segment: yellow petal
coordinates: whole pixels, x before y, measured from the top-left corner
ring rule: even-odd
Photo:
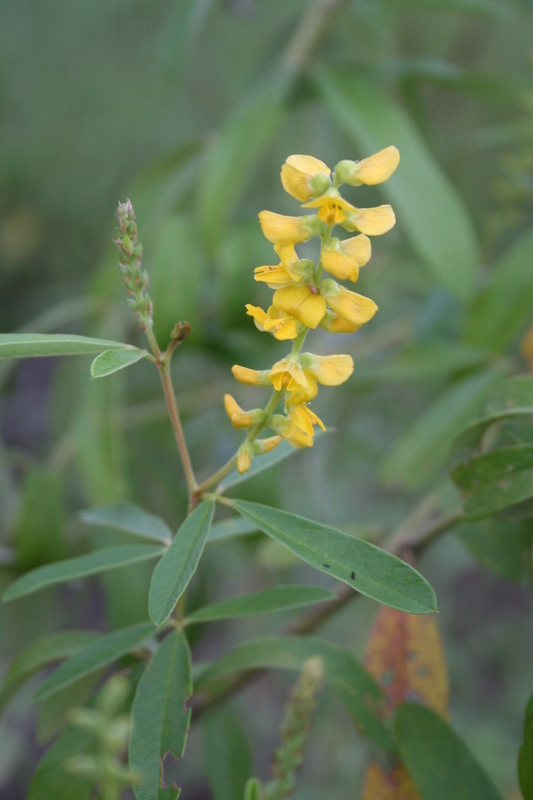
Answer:
[[[269,385],[269,374],[268,370],[259,371],[243,367],[235,364],[232,368],[232,373],[237,380],[243,384],[254,386],[262,386]]]
[[[396,221],[394,211],[390,205],[383,205],[375,208],[357,209],[356,213],[351,213],[343,223],[343,227],[349,231],[353,231],[357,230],[368,235],[381,235],[389,231],[394,225]]]
[[[373,318],[378,308],[374,301],[369,298],[348,290],[340,286],[338,295],[332,294],[326,296],[328,306],[341,317],[353,325],[361,326]]]
[[[342,241],[333,237],[326,243],[321,252],[321,258],[323,266],[329,273],[342,280],[349,279],[355,282],[358,276],[359,267],[363,266],[369,261],[371,254],[371,244],[367,236],[361,235]]]
[[[326,429],[325,426],[321,419],[310,409],[306,406],[306,412],[310,420],[313,425],[318,425],[325,433]]]
[[[305,241],[311,238],[311,234],[302,226],[302,217],[286,216],[267,211],[263,211],[258,214],[264,236],[272,243],[289,245]]]
[[[305,374],[299,363],[286,359],[282,359],[274,364],[269,373],[269,378],[276,390],[279,391],[286,388],[289,391],[293,391],[302,387],[307,388],[307,379]]]
[[[248,471],[251,465],[251,455],[248,450],[243,450],[239,452],[237,459],[237,471],[242,474]]]
[[[307,381],[307,386],[298,388],[291,392],[285,402],[287,406],[309,402],[317,396],[318,392],[318,383],[316,377],[311,371],[305,369],[303,370]]]
[[[343,181],[352,185],[374,185],[385,181],[391,176],[398,166],[400,159],[400,155],[398,150],[395,146],[390,146],[367,158],[357,162],[352,162],[354,168],[350,171],[343,168]],[[351,162],[343,162],[346,165]]]
[[[301,202],[307,201],[312,194],[312,189],[307,182],[317,174],[322,174],[329,177],[331,170],[321,161],[311,156],[301,155],[292,155],[287,158],[281,170],[281,182],[286,192]]]
[[[307,410],[306,406],[300,404],[290,405],[290,415],[291,419],[297,427],[311,437],[314,435],[314,430],[312,422],[306,412]]]
[[[299,332],[299,326],[297,320],[291,317],[285,317],[274,323],[273,331],[275,338],[280,341],[291,340],[295,339]]]
[[[277,436],[268,437],[263,439],[257,440],[254,443],[254,450],[256,454],[264,454],[271,451],[280,444],[282,440],[282,436],[277,435]]]
[[[347,253],[356,260],[358,268],[365,266],[371,258],[371,241],[366,235],[362,234],[357,236],[346,239],[342,242],[342,246]]]
[[[260,266],[254,269],[254,279],[257,281],[264,282],[271,288],[277,289],[283,286],[288,286],[292,285],[293,281],[292,277],[282,264],[278,266]]]
[[[313,447],[313,438],[303,431],[291,420],[288,428],[281,435],[295,447]]]
[[[322,328],[331,333],[340,333],[344,334],[348,333],[352,333],[360,329],[361,325],[350,322],[331,311],[328,311],[320,324]]]
[[[243,413],[243,410],[238,404],[233,397],[229,394],[224,394],[224,406],[227,414],[231,420],[232,414]]]
[[[267,315],[265,311],[259,307],[256,307],[250,304],[246,304],[246,313],[253,318],[255,323],[259,330],[264,331],[265,329],[265,320],[267,319]]]
[[[279,289],[274,293],[273,300],[273,304],[279,309],[285,313],[295,318],[304,325],[315,330],[326,311],[326,303],[324,299],[321,295],[313,293],[307,286],[300,286],[298,287],[288,287]]]
[[[334,226],[344,221],[350,213],[357,212],[356,208],[345,200],[340,195],[335,189],[331,189],[322,196],[304,204],[305,208],[318,208],[317,216],[329,226]]]
[[[353,372],[353,361],[350,355],[341,355],[319,356],[312,354],[305,354],[310,364],[305,368],[310,370],[321,384],[330,386],[339,385],[346,381]]]

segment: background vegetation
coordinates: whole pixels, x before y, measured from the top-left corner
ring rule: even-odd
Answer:
[[[403,156],[396,176],[364,197],[367,206],[392,201],[399,222],[392,233],[374,242],[374,258],[360,279],[360,292],[375,299],[381,311],[358,335],[340,341],[357,365],[351,380],[334,392],[322,391],[314,410],[339,432],[243,486],[241,497],[275,505],[374,540],[452,507],[457,493],[446,474],[446,459],[452,439],[477,415],[489,390],[505,375],[529,371],[533,355],[526,335],[533,320],[533,152],[532,11],[526,0],[362,0],[314,3],[296,0],[95,0],[3,1],[0,27],[3,109],[0,125],[0,238],[2,331],[66,331],[141,343],[140,334],[126,304],[112,239],[116,200],[130,196],[136,210],[155,307],[156,332],[164,344],[177,319],[190,320],[194,332],[174,362],[174,379],[200,478],[230,458],[239,439],[223,412],[222,395],[234,386],[229,367],[235,362],[261,368],[272,364],[275,344],[259,334],[244,313],[244,302],[261,303],[265,296],[253,279],[253,268],[272,259],[256,218],[262,208],[297,214],[297,205],[280,189],[279,167],[289,153],[312,153],[332,166],[342,158],[360,158],[393,143]],[[79,522],[78,510],[126,498],[163,517],[175,530],[186,511],[187,495],[155,372],[145,361],[102,382],[88,382],[88,361],[81,359],[2,362],[0,473],[1,583],[30,568],[110,542]],[[451,686],[451,718],[506,798],[518,798],[516,761],[532,679],[531,522],[490,520],[458,526],[426,548],[417,566],[436,589]],[[40,634],[69,627],[108,630],[144,620],[151,565],[124,569],[120,579],[89,579],[4,607],[1,621],[2,667]],[[95,683],[86,682],[59,702],[32,706],[35,679],[18,692],[0,726],[0,788],[8,800],[23,797],[42,750],[63,725],[65,708],[85,702]],[[296,798],[338,800],[359,795],[368,747],[328,694],[323,696]],[[187,601],[193,605],[308,574],[260,536],[207,548]],[[266,775],[290,678],[272,672],[231,700],[229,725],[242,725],[253,743],[254,773]],[[185,800],[215,797],[204,762],[218,738],[201,724],[194,726],[179,774]],[[321,633],[362,655],[377,605],[360,599],[329,620]],[[199,629],[192,646],[205,659],[258,632],[256,621]],[[263,617],[261,633],[279,630],[280,620]],[[256,405],[256,394],[240,389],[238,399]],[[315,333],[317,353],[332,344]]]

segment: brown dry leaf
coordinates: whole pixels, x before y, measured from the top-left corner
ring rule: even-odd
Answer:
[[[404,767],[400,765],[388,772],[376,763],[370,763],[367,773],[362,798],[362,800],[423,800]]]

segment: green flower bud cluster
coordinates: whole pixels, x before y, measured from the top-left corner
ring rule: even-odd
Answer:
[[[140,315],[142,328],[152,327],[153,306],[150,298],[146,291],[148,284],[148,276],[146,271],[142,269],[142,246],[138,241],[137,228],[134,211],[131,203],[128,199],[125,203],[119,203],[116,215],[119,221],[119,226],[117,237],[114,242],[118,247],[120,255],[120,269],[125,281],[128,297],[128,302],[131,308]]]

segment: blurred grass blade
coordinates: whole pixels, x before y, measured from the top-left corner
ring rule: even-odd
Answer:
[[[201,225],[209,247],[215,249],[233,213],[254,173],[254,167],[282,122],[284,100],[291,83],[287,71],[278,69],[267,78],[226,121],[212,142],[206,155],[203,172],[199,185],[198,206]]]
[[[104,377],[127,367],[137,362],[142,359],[147,355],[147,351],[135,348],[131,350],[106,350],[95,358],[91,365],[90,371],[92,378],[97,378]]]
[[[530,317],[533,304],[533,273],[531,266],[533,259],[533,230],[529,229],[508,251],[494,268],[488,283],[475,297],[467,316],[465,327],[465,341],[472,346],[487,348],[495,352],[502,352],[510,345]]]
[[[245,670],[266,668],[300,670],[304,661],[317,654],[324,659],[325,681],[333,690],[360,730],[378,744],[388,750],[394,749],[390,735],[379,718],[379,708],[384,696],[382,691],[367,672],[349,651],[314,637],[273,636],[253,640],[239,646],[201,669],[198,678],[194,680],[195,691],[208,689],[210,683]]]
[[[182,70],[186,67],[197,47],[198,42],[214,4],[214,0],[175,0],[164,30],[164,36],[161,46],[161,58],[165,67],[177,77]]]
[[[166,551],[159,546],[155,545],[127,545],[100,549],[89,554],[45,565],[29,572],[22,576],[9,586],[2,598],[4,602],[10,601],[37,591],[49,586],[93,575],[157,557]]]
[[[393,732],[401,757],[416,785],[425,800],[497,800],[503,799],[491,780],[476,761],[462,740],[441,717],[427,707],[412,702],[400,705],[395,714],[393,722]]]
[[[104,351],[113,349],[138,351],[132,345],[106,340],[74,335],[64,334],[12,333],[10,334],[0,334],[0,358],[21,358],[41,356],[55,356],[99,353]]]
[[[414,124],[403,110],[377,86],[345,69],[322,69],[316,77],[323,100],[339,125],[355,143],[358,157],[367,156],[393,143],[400,150],[401,160],[396,173],[379,188],[385,198],[391,202],[397,214],[399,225],[409,238],[414,249],[430,266],[439,280],[456,297],[464,301],[471,295],[480,259],[478,242],[466,208],[450,182],[439,167]],[[365,205],[362,197],[359,205]]]
[[[0,689],[0,712],[4,707],[12,695],[22,683],[44,667],[71,655],[83,646],[97,637],[97,633],[81,630],[70,630],[48,635],[31,644],[16,657],[5,674]]]
[[[296,608],[333,599],[337,596],[331,590],[319,587],[295,585],[285,585],[235,597],[210,604],[196,610],[186,617],[185,624],[268,613]]]
[[[237,719],[224,710],[208,718],[205,728],[206,772],[209,785],[214,800],[242,800],[244,792],[247,781],[253,770],[253,762],[247,735]]]
[[[170,546],[163,557],[156,566],[152,576],[149,595],[149,616],[159,628],[170,616],[179,598],[185,590],[197,567],[210,529],[214,512],[214,503],[210,501],[204,501],[189,515],[180,527]]]
[[[113,662],[141,645],[153,636],[156,632],[152,622],[143,622],[132,626],[120,629],[109,634],[101,636],[95,641],[85,645],[59,667],[45,680],[37,691],[35,697],[35,701],[41,701],[57,692],[61,689]]]
[[[260,530],[285,546],[313,567],[337,578],[361,593],[377,601],[411,613],[427,613],[436,610],[436,599],[432,587],[417,571],[398,558],[365,541],[304,518],[266,506],[241,500],[233,501],[235,509],[251,522],[255,522]]]
[[[64,763],[69,757],[84,752],[90,744],[93,737],[88,733],[77,728],[69,726],[45,753],[39,762],[30,784],[26,800],[88,800],[93,794],[94,782],[67,773],[64,768]]]
[[[520,789],[522,793],[524,800],[533,800],[533,695],[526,706],[523,742],[519,752],[518,761],[518,770]]]
[[[143,538],[154,539],[170,544],[172,537],[171,530],[162,519],[129,502],[122,502],[80,512],[80,519],[87,524],[116,530]]]
[[[502,376],[494,371],[469,375],[446,388],[434,402],[393,446],[380,468],[380,477],[385,482],[408,488],[415,488],[426,484],[434,478],[449,450],[451,442],[470,420],[474,419],[491,385]]]
[[[180,758],[184,752],[191,713],[185,704],[192,691],[190,659],[188,644],[182,632],[174,631],[160,643],[139,682],[133,702],[129,749],[129,768],[142,776],[140,782],[133,787],[136,800],[160,800],[160,787],[162,779],[162,761],[169,752],[175,760]]]
[[[255,524],[239,516],[226,519],[214,524],[211,528],[207,543],[220,541],[245,535],[256,532],[258,530]]]

